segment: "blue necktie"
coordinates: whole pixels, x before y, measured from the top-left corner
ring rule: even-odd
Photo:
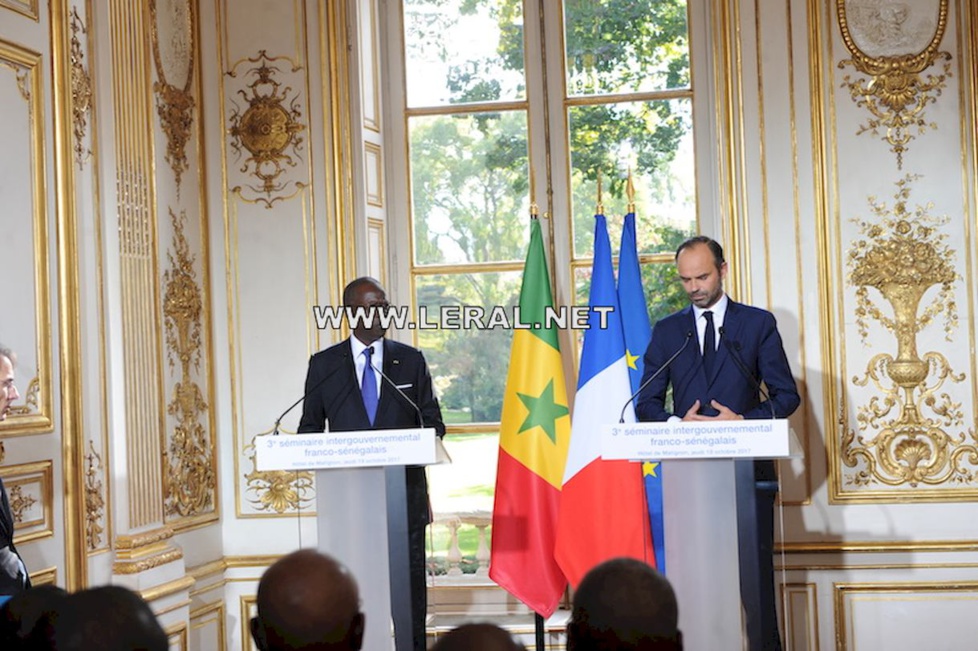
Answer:
[[[364,351],[365,363],[361,387],[362,398],[370,424],[373,426],[378,404],[378,397],[376,375],[372,365],[372,355],[373,351],[372,347],[367,347]]]
[[[716,352],[716,344],[714,324],[712,311],[703,311],[703,315],[706,320],[706,326],[704,335],[703,358],[703,362],[707,377],[711,378]]]

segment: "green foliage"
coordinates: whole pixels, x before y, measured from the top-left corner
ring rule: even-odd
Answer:
[[[609,228],[615,250],[624,206],[626,167],[632,168],[638,180],[638,238],[641,252],[672,252],[695,226],[670,213],[668,207],[693,205],[691,179],[678,178],[673,166],[692,129],[690,100],[603,101],[602,95],[685,88],[690,86],[686,4],[681,0],[564,0],[567,95],[591,97],[594,103],[568,109],[574,251],[579,257],[590,254],[597,175],[601,171],[608,202]],[[409,127],[415,258],[418,265],[523,261],[528,237],[526,200],[529,178],[527,113],[519,109],[410,118]],[[453,105],[512,99],[512,79],[525,79],[524,24],[521,0],[405,0],[406,7],[422,8],[406,13],[405,24],[412,47],[447,64],[446,102]],[[440,399],[454,419],[491,423],[499,418],[508,365],[511,331],[431,330],[418,335],[436,378],[445,383]],[[417,277],[417,304],[428,306],[430,315],[441,305],[514,305],[519,289],[519,273],[460,273]],[[500,34],[494,56],[457,56],[448,52],[444,36],[453,29],[459,16],[488,16]],[[642,271],[651,319],[656,320],[686,303],[671,263],[644,264]],[[454,4],[458,16],[443,11]]]

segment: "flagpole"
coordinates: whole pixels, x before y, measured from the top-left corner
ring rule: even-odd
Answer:
[[[545,651],[545,641],[544,620],[543,616],[538,613],[535,613],[535,629],[536,651]]]

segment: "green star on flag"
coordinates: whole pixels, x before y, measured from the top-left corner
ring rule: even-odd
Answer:
[[[569,414],[568,406],[557,404],[554,399],[554,383],[552,378],[538,398],[526,394],[516,393],[529,412],[519,430],[520,434],[538,425],[544,431],[552,442],[556,443],[556,420]]]

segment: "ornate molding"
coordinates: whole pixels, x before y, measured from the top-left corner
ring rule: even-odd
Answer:
[[[941,231],[949,218],[928,216],[931,204],[908,208],[912,182],[919,177],[909,175],[897,182],[893,208],[870,197],[871,210],[878,218],[875,222],[855,220],[863,237],[852,244],[847,257],[848,282],[856,288],[856,322],[862,341],[867,344],[868,321],[876,321],[897,339],[897,356],[882,352],[870,358],[863,376],[851,378],[855,386],[864,387],[871,381],[879,393],[856,411],[860,434],[850,429],[842,438],[842,460],[853,471],[844,475],[849,486],[885,485],[895,487],[952,484],[974,488],[978,485],[978,437],[975,427],[964,432],[948,433],[963,426],[962,405],[941,389],[945,382],[963,382],[965,374],[955,374],[946,356],[933,350],[918,356],[917,335],[943,313],[945,339],[949,341],[958,323],[954,286],[959,277],[953,265],[955,253],[947,244],[947,234]],[[920,303],[925,293],[936,284],[940,289],[921,312]],[[890,304],[891,312],[884,311],[869,292],[872,287]]]
[[[156,530],[138,534],[126,535],[121,535],[117,537],[115,546],[117,550],[121,555],[125,552],[137,553],[140,548],[148,548],[170,539],[174,537],[174,530],[168,527],[164,527]]]
[[[113,565],[113,574],[124,575],[136,574],[182,559],[183,555],[182,549],[176,548],[169,548],[166,551],[134,561],[116,561]]]
[[[871,78],[844,76],[843,83],[857,107],[864,108],[870,113],[870,119],[858,128],[857,135],[869,132],[884,139],[896,156],[898,168],[902,169],[903,157],[911,140],[928,129],[937,129],[936,123],[926,121],[923,114],[926,106],[940,96],[948,78],[952,76],[950,64],[951,55],[938,49],[947,27],[948,0],[934,0],[929,3],[882,3],[866,0],[836,0],[837,17],[843,40],[852,57],[838,62],[839,69],[850,66]],[[941,74],[921,74],[939,60],[944,61]],[[934,6],[935,17],[926,16],[928,4]]]
[[[311,503],[315,497],[314,492],[313,473],[309,471],[258,471],[256,466],[254,438],[244,451],[252,465],[252,471],[244,475],[247,484],[246,493],[254,493],[254,498],[249,497],[248,501],[259,511],[282,513],[297,511],[304,505]]]
[[[93,93],[91,77],[85,65],[84,52],[79,35],[87,36],[87,29],[77,11],[77,7],[72,7],[70,22],[71,35],[70,44],[70,72],[72,103],[74,146],[75,160],[80,169],[92,153],[85,144],[88,122],[88,117],[92,107]]]
[[[278,80],[279,68],[272,64],[285,58],[281,57],[268,57],[265,50],[261,50],[256,57],[247,59],[251,63],[260,64],[249,69],[245,74],[255,79],[243,89],[236,92],[249,105],[243,110],[236,105],[229,118],[230,145],[240,158],[245,150],[249,154],[239,170],[243,174],[253,176],[259,183],[233,187],[232,191],[238,193],[247,201],[263,204],[268,210],[277,201],[290,198],[307,185],[301,181],[288,179],[283,176],[289,168],[296,168],[304,140],[299,134],[307,128],[300,121],[302,114],[297,94]],[[247,189],[253,195],[247,198],[244,193]]]
[[[39,413],[40,387],[39,377],[35,376],[29,383],[25,391],[23,404],[11,406],[9,410],[11,415],[22,416]]]
[[[194,380],[192,370],[199,369],[202,348],[201,327],[203,304],[202,293],[197,282],[194,269],[195,259],[191,253],[184,231],[185,213],[178,218],[173,210],[169,210],[174,236],[172,252],[167,253],[170,267],[164,275],[163,309],[167,358],[171,369],[175,366],[175,358],[179,363],[182,377],[173,388],[173,395],[166,412],[177,419],[177,424],[172,433],[167,451],[166,512],[171,515],[188,516],[198,515],[213,508],[216,489],[216,479],[212,447],[207,429],[201,421],[201,416],[207,413],[208,407],[200,388]]]
[[[105,529],[102,523],[105,511],[105,501],[103,497],[103,472],[104,468],[101,457],[96,451],[91,440],[89,440],[89,451],[86,455],[85,488],[85,514],[87,547],[90,552],[99,548],[102,542],[102,535]]]
[[[14,522],[18,524],[24,521],[23,513],[36,503],[37,499],[31,495],[23,493],[23,485],[16,484],[11,486],[8,492],[8,498]]]
[[[196,104],[191,91],[194,74],[195,32],[194,3],[184,0],[150,0],[152,51],[158,79],[153,86],[157,103],[157,112],[161,122],[161,127],[167,139],[165,159],[174,173],[178,188],[181,182],[183,172],[188,169],[186,146],[190,138]],[[162,6],[166,9],[160,13],[157,6]]]

